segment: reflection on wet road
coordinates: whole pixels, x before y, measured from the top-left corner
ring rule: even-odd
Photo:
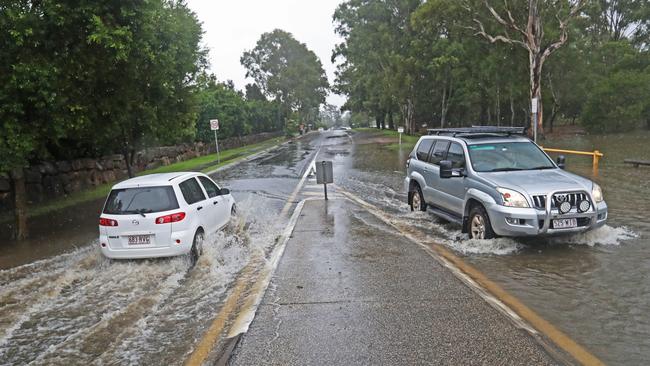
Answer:
[[[97,203],[90,203],[78,213],[80,217],[89,216],[88,223],[76,221],[53,231],[61,242],[51,257],[43,253],[44,259],[17,266],[11,266],[11,257],[6,255],[8,269],[0,271],[0,365],[32,364],[158,364],[163,365],[182,364],[211,322],[227,295],[234,281],[255,252],[267,253],[285,225],[279,213],[300,179],[321,139],[318,135],[311,135],[292,143],[286,144],[256,159],[217,173],[213,176],[218,183],[230,188],[238,204],[238,219],[225,230],[205,240],[203,254],[194,267],[186,257],[138,261],[111,261],[102,257],[97,247],[96,235]],[[47,243],[49,231],[43,228],[44,234],[36,237]],[[68,240],[67,247],[64,238],[86,237],[86,241]],[[23,252],[19,264],[31,255]],[[20,252],[22,246],[12,248]]]

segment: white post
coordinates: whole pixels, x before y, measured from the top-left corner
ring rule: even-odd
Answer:
[[[538,120],[537,116],[538,112],[538,102],[537,98],[532,98],[531,103],[531,111],[533,115],[533,133],[534,141],[536,144],[537,140],[537,128]]]
[[[215,129],[214,131],[215,137],[216,153],[217,151],[218,165],[220,162],[220,155],[218,141],[217,134],[217,130]]]

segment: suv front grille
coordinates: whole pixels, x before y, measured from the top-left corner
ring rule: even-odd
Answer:
[[[551,209],[555,209],[558,205],[558,203],[563,201],[558,200],[558,196],[565,196],[565,200],[569,202],[573,208],[577,205],[577,203],[583,200],[589,200],[589,199],[586,193],[578,192],[573,192],[569,193],[558,193],[554,195],[551,204]],[[545,209],[546,205],[546,195],[532,195],[534,207],[538,209]]]

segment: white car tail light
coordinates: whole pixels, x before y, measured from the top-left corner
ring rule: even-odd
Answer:
[[[181,212],[168,215],[167,215],[156,218],[155,223],[158,224],[162,224],[169,223],[178,222],[182,220],[186,217],[186,213],[185,212]]]
[[[116,220],[105,218],[101,218],[100,216],[99,225],[102,226],[107,226],[114,227],[118,226],[118,222]]]

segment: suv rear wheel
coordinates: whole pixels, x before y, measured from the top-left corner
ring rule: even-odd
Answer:
[[[411,211],[426,211],[426,204],[419,184],[415,183],[411,189],[410,195],[411,195],[410,203]]]
[[[483,206],[476,204],[470,211],[468,226],[468,230],[470,239],[491,239],[496,237],[491,225],[488,215]]]

